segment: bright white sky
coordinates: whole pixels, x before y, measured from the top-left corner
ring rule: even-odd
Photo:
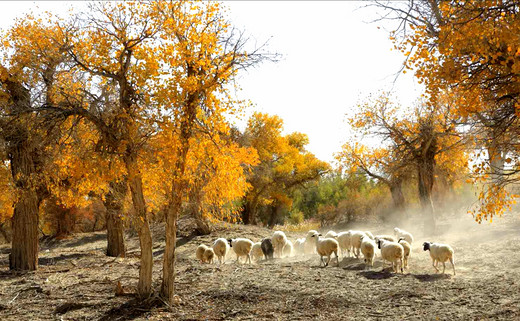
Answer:
[[[392,44],[388,38],[388,32],[383,23],[368,23],[377,17],[374,8],[361,8],[367,3],[360,1],[301,1],[227,1],[230,19],[236,27],[243,29],[260,43],[269,40],[269,51],[284,55],[280,62],[266,63],[243,74],[239,80],[242,90],[238,98],[251,100],[255,105],[254,110],[279,115],[284,121],[286,133],[297,131],[306,133],[310,138],[309,150],[322,160],[333,161],[333,153],[338,152],[349,134],[344,114],[352,112],[358,102],[370,94],[382,90],[393,90],[403,103],[411,103],[420,93],[421,87],[415,82],[411,73],[401,75],[394,86],[393,81],[404,57],[397,51],[391,51]],[[56,13],[65,11],[72,4],[64,2],[13,2],[3,2],[0,14],[0,28],[8,28],[15,18],[32,9],[36,12],[46,10]],[[83,5],[77,2],[73,6]]]

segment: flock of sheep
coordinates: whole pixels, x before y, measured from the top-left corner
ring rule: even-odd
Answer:
[[[270,238],[265,238],[256,243],[246,238],[238,238],[232,239],[218,238],[211,247],[201,244],[196,251],[196,257],[202,263],[213,263],[215,256],[220,264],[224,263],[232,247],[239,263],[242,256],[251,264],[252,260],[258,261],[263,258],[267,260],[275,258],[290,257],[296,255],[318,254],[320,258],[320,265],[328,266],[333,253],[339,267],[339,254],[349,257],[353,254],[358,259],[362,253],[366,268],[372,267],[376,253],[376,246],[380,251],[383,264],[387,261],[391,263],[393,272],[404,271],[408,266],[408,261],[411,251],[411,245],[414,240],[412,234],[396,227],[393,235],[374,235],[368,231],[359,231],[351,230],[339,233],[330,230],[324,237],[315,230],[310,230],[305,238],[299,238],[294,243],[288,240],[284,232],[276,230]],[[445,271],[445,262],[450,261],[455,276],[454,251],[450,245],[430,242],[423,242],[424,251],[429,250],[433,266],[438,273],[438,262],[443,264],[443,275]]]

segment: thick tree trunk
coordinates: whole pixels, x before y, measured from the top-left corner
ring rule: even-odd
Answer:
[[[17,270],[36,270],[38,265],[38,218],[39,201],[35,179],[37,171],[36,163],[39,163],[39,153],[35,153],[31,145],[31,135],[28,131],[29,125],[25,119],[19,118],[2,125],[4,139],[7,144],[7,149],[10,161],[12,175],[19,193],[14,209],[14,214],[12,220],[12,246],[9,263],[10,269]],[[30,93],[22,84],[11,80],[10,76],[3,80],[10,96],[14,113],[22,111],[30,107]]]
[[[123,204],[123,200],[127,190],[127,186],[126,181],[119,182],[111,181],[110,184],[110,191],[105,196],[104,205],[106,209],[107,244],[107,256],[116,257],[125,257],[126,253],[124,238],[124,231],[122,218]]]
[[[38,240],[38,198],[35,191],[28,190],[23,192],[20,198],[15,205],[12,221],[13,231],[12,246],[9,265],[11,270],[36,270],[38,266],[38,249],[39,245]]]
[[[193,212],[193,214],[197,227],[197,233],[200,235],[209,235],[212,231],[210,223],[203,216],[201,209],[199,207],[199,209]]]
[[[152,237],[148,221],[142,185],[142,178],[138,167],[136,155],[129,152],[125,157],[125,161],[128,177],[128,184],[130,188],[135,214],[134,222],[138,232],[141,252],[140,263],[138,287],[137,289],[139,297],[143,299],[150,297],[152,293],[152,280],[153,262],[152,241]]]
[[[404,211],[405,207],[405,200],[404,195],[402,191],[402,181],[393,181],[391,186],[390,184],[390,189],[392,197],[394,208],[397,211]]]
[[[428,158],[419,163],[418,168],[418,183],[419,197],[421,205],[423,211],[424,225],[424,230],[426,234],[435,234],[436,230],[436,221],[434,208],[431,195],[433,187],[434,179],[434,158]]]

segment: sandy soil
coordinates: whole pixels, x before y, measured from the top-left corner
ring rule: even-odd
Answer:
[[[292,320],[502,320],[520,320],[520,220],[516,214],[498,220],[492,224],[475,225],[469,216],[442,223],[443,233],[435,237],[424,237],[412,229],[416,236],[409,268],[403,275],[384,271],[379,257],[373,269],[367,272],[362,261],[352,258],[345,258],[335,265],[320,269],[318,256],[288,258],[248,265],[238,264],[231,258],[223,266],[200,264],[194,258],[195,248],[201,243],[209,244],[218,237],[246,236],[255,241],[271,234],[271,230],[257,227],[241,226],[221,227],[210,236],[198,237],[185,236],[179,240],[176,280],[176,303],[172,310],[147,302],[134,300],[139,264],[136,236],[128,236],[129,255],[126,259],[104,257],[105,233],[80,234],[71,239],[42,245],[40,256],[40,269],[34,273],[14,273],[7,270],[9,245],[0,245],[0,320]],[[456,276],[452,275],[451,266],[447,266],[447,275],[435,274],[428,253],[421,250],[421,243],[426,240],[451,243],[455,250]],[[155,288],[159,288],[164,241],[156,236],[154,251],[155,264],[154,271]],[[367,223],[363,228],[378,233],[391,233],[391,228]],[[120,282],[126,295],[116,295],[116,286]],[[288,233],[291,240],[304,233]],[[155,235],[159,235],[160,227],[156,226]]]

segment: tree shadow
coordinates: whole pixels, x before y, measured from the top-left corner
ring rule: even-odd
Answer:
[[[76,253],[72,254],[61,254],[60,256],[54,257],[39,257],[38,260],[38,264],[41,265],[45,266],[54,265],[59,262],[66,260],[69,260],[81,258],[90,255],[87,253]]]
[[[133,320],[141,317],[145,314],[151,311],[153,308],[162,306],[164,304],[158,299],[151,298],[147,300],[143,300],[136,298],[132,298],[132,299],[124,303],[117,307],[115,307],[106,312],[105,315],[100,318],[99,321],[108,321],[116,319],[119,320]]]
[[[79,246],[104,240],[107,238],[106,233],[98,233],[100,234],[96,234],[83,237],[77,239],[73,241],[68,242],[68,241],[64,242],[61,244],[51,244],[51,247],[54,247],[58,245],[61,247],[66,248],[70,248]]]
[[[412,276],[422,282],[433,282],[441,280],[450,279],[451,277],[450,275],[446,274],[412,274]]]

